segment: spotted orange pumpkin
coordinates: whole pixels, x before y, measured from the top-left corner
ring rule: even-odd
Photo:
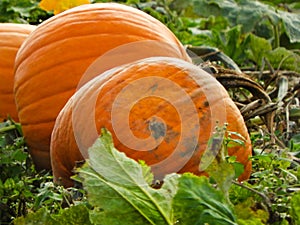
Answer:
[[[81,89],[72,96],[60,113],[56,121],[51,140],[51,158],[54,177],[56,182],[60,182],[67,187],[73,184],[70,178],[75,162],[88,158],[88,149],[99,135],[101,128],[105,127],[112,133],[115,145],[118,150],[125,152],[127,156],[137,160],[143,160],[151,167],[156,179],[162,179],[166,174],[174,172],[192,172],[199,175],[206,173],[199,170],[199,164],[206,165],[204,154],[212,155],[212,152],[206,152],[207,144],[217,124],[229,123],[228,130],[241,134],[245,139],[245,145],[235,146],[228,149],[230,155],[235,155],[238,161],[245,165],[245,171],[238,179],[243,180],[249,178],[251,170],[251,162],[247,159],[251,154],[251,145],[246,126],[240,112],[223,87],[214,77],[192,64],[179,59],[167,57],[151,57],[107,71],[84,85]]]

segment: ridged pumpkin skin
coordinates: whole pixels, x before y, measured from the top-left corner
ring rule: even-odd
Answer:
[[[13,91],[14,75],[14,64],[16,55],[21,45],[28,36],[35,28],[35,26],[27,24],[1,23],[0,24],[0,81],[0,121],[7,119],[8,115],[17,122],[18,120],[18,116],[15,103]]]
[[[150,56],[170,56],[190,60],[183,46],[169,29],[163,24],[149,15],[135,8],[115,3],[98,3],[79,6],[59,14],[40,24],[20,50],[16,58],[15,77],[15,97],[19,112],[19,117],[30,152],[38,169],[50,169],[50,138],[56,117],[67,101],[79,86],[104,71],[119,65]],[[112,51],[117,54],[111,54],[105,58],[104,55]],[[119,47],[124,47],[120,52],[115,49]],[[152,41],[157,43],[151,44],[146,41]],[[101,62],[95,64],[96,59]],[[132,44],[126,48],[128,43]],[[132,43],[137,43],[136,47]],[[168,44],[168,49],[164,47]]]
[[[204,151],[217,123],[221,124],[228,122],[228,130],[240,133],[246,140],[245,146],[238,146],[229,148],[229,155],[237,155],[237,160],[245,165],[245,171],[238,179],[244,180],[249,178],[251,170],[251,162],[247,159],[251,154],[251,145],[246,126],[240,112],[221,84],[209,74],[192,64],[178,59],[166,57],[153,57],[110,70],[88,82],[77,92],[71,97],[58,116],[52,135],[51,144],[51,160],[55,181],[67,186],[73,185],[70,179],[75,162],[88,157],[87,150],[94,142],[98,136],[102,127],[107,128],[112,133],[115,145],[117,149],[124,152],[130,157],[137,160],[141,159],[151,166],[156,179],[162,179],[165,174],[175,172],[192,172],[199,175],[205,173],[199,170],[200,157]]]

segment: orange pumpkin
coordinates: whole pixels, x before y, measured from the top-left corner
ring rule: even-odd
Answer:
[[[15,102],[13,93],[14,73],[14,67],[15,57],[19,48],[23,42],[28,36],[35,28],[35,26],[27,24],[1,23],[0,24],[0,81],[0,121],[5,120],[9,116],[16,121],[18,121],[18,117]]]
[[[135,8],[115,3],[101,3],[97,4],[89,4],[76,7],[59,14],[40,24],[20,50],[16,58],[15,75],[15,97],[19,112],[19,117],[28,146],[33,159],[38,169],[50,169],[50,138],[56,117],[67,101],[81,85],[106,70],[125,63],[151,56],[169,56],[181,58],[190,61],[190,59],[182,45],[170,30],[163,24],[149,15]]]
[[[251,170],[251,162],[247,159],[251,154],[251,144],[245,123],[238,109],[222,85],[209,74],[192,64],[179,59],[168,57],[151,57],[107,71],[84,85],[81,89],[72,96],[60,113],[56,121],[51,140],[51,160],[55,181],[67,186],[73,185],[70,179],[75,162],[88,157],[87,149],[91,146],[98,136],[102,127],[107,128],[112,133],[115,145],[117,149],[124,152],[130,157],[137,160],[143,160],[151,167],[156,179],[163,179],[164,175],[173,172],[192,172],[199,175],[206,173],[198,170],[202,154],[212,154],[205,151],[208,141],[213,133],[217,123],[221,124],[228,123],[228,130],[237,132],[245,138],[245,146],[235,146],[228,149],[230,155],[236,155],[238,161],[244,164],[245,170],[239,179],[244,180],[249,178]],[[205,161],[201,164],[209,163]]]

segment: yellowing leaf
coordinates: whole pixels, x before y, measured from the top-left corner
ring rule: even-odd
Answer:
[[[53,11],[55,15],[56,14],[57,14],[71,8],[81,5],[85,4],[89,4],[91,2],[88,0],[42,0],[39,5],[40,7],[41,8],[47,11]]]

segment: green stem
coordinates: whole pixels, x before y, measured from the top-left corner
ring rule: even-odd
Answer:
[[[279,32],[279,26],[277,26],[273,24],[274,36],[274,47],[275,49],[279,47],[280,47],[280,43]]]
[[[274,41],[273,48],[275,49],[279,47],[280,47],[280,36],[279,32],[280,34],[279,30],[280,26],[279,28],[280,24],[278,22],[276,25],[276,21],[273,21],[271,17],[267,16],[269,17],[267,17],[270,22],[273,29],[274,35]]]
[[[14,125],[11,125],[7,126],[0,128],[0,133],[2,133],[16,129],[16,126]]]

